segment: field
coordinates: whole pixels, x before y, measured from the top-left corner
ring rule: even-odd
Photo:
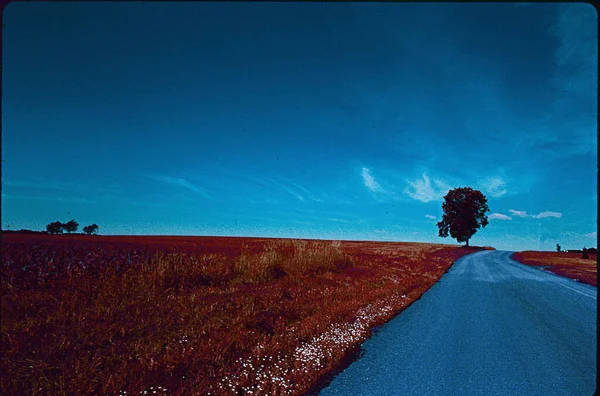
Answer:
[[[401,243],[210,237],[149,237],[3,234],[2,238],[2,303],[0,388],[3,394],[63,395],[82,394],[174,394],[305,394],[319,389],[338,370],[348,364],[374,327],[383,324],[415,301],[447,271],[454,260],[479,248],[462,248],[452,245]]]
[[[581,259],[581,253],[569,252],[550,252],[524,251],[515,253],[512,258],[524,264],[535,266],[548,266],[544,269],[559,275],[567,277],[576,280],[580,282],[589,284],[597,287],[597,256],[594,254],[590,254],[588,259]]]

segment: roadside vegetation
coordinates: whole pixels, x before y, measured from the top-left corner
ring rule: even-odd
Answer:
[[[200,237],[134,237],[26,235],[6,235],[2,238],[2,303],[0,388],[3,394],[138,394],[142,392],[179,395],[200,394],[301,394],[318,388],[357,351],[358,345],[368,337],[373,327],[383,324],[416,300],[442,276],[454,260],[477,249],[434,244]]]
[[[535,266],[544,266],[546,270],[550,271],[558,275],[564,276],[578,281],[592,285],[597,287],[597,258],[596,249],[589,249],[595,253],[589,253],[584,247],[583,251],[570,251],[566,252],[562,251],[552,252],[526,251],[520,252],[513,254],[512,258],[524,264]]]

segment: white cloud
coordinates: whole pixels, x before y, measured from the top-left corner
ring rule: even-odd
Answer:
[[[426,217],[426,218],[434,220],[436,219],[436,216],[430,215],[428,214],[424,216]]]
[[[442,200],[444,196],[450,188],[446,183],[440,180],[434,180],[435,187],[432,186],[430,178],[424,173],[422,179],[419,179],[413,182],[407,181],[410,186],[405,189],[405,193],[409,195],[412,198],[424,202],[428,202],[436,200]]]
[[[525,211],[519,211],[510,209],[509,212],[516,216],[521,217],[527,217],[539,219],[544,218],[552,217],[557,218],[561,218],[562,214],[558,212],[545,211],[540,213],[536,215],[530,215]]]
[[[506,194],[507,192],[506,186],[506,182],[499,177],[489,177],[491,178],[484,179],[481,183],[481,188],[484,192],[493,197],[500,197]]]
[[[527,211],[521,211],[509,209],[509,212],[515,216],[520,217],[529,217],[529,215],[525,212]]]
[[[371,174],[369,169],[365,167],[363,167],[361,173],[363,180],[364,185],[370,190],[374,192],[381,192],[383,191],[381,187],[375,180]]]
[[[584,235],[587,237],[592,238],[597,238],[597,232],[592,232]]]
[[[506,220],[512,220],[512,217],[502,214],[497,213],[493,213],[488,216],[488,219]]]
[[[562,216],[562,214],[557,212],[546,211],[541,213],[540,213],[537,215],[531,215],[532,218],[537,218],[537,219],[550,217],[561,218]]]

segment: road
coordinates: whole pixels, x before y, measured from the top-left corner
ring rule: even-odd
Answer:
[[[386,324],[372,337],[363,344],[364,355],[336,377],[320,395],[428,395],[562,395],[591,396],[596,388],[597,288],[524,265],[510,259],[512,252],[500,251],[481,251],[459,259],[442,279],[406,310]]]

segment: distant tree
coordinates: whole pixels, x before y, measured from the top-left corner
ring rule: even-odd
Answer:
[[[556,246],[556,250],[557,252],[561,252],[561,247],[558,243]]]
[[[73,219],[68,222],[63,224],[62,223],[63,229],[69,233],[76,232],[79,225],[74,219]]]
[[[587,249],[584,247],[582,251],[582,255],[581,258],[584,259],[589,259],[589,256],[588,249]]]
[[[50,234],[59,234],[63,233],[63,224],[59,221],[54,221],[56,222],[49,223],[46,227],[47,232]]]
[[[99,228],[99,226],[98,225],[94,223],[94,224],[83,227],[83,230],[87,235],[96,234]]]
[[[489,223],[486,214],[489,210],[487,203],[487,198],[480,191],[467,187],[450,190],[444,198],[442,206],[443,212],[443,216],[441,221],[437,223],[439,230],[439,236],[444,238],[449,235],[460,243],[465,241],[467,246],[469,246],[469,240],[477,231],[480,227],[484,227]]]

